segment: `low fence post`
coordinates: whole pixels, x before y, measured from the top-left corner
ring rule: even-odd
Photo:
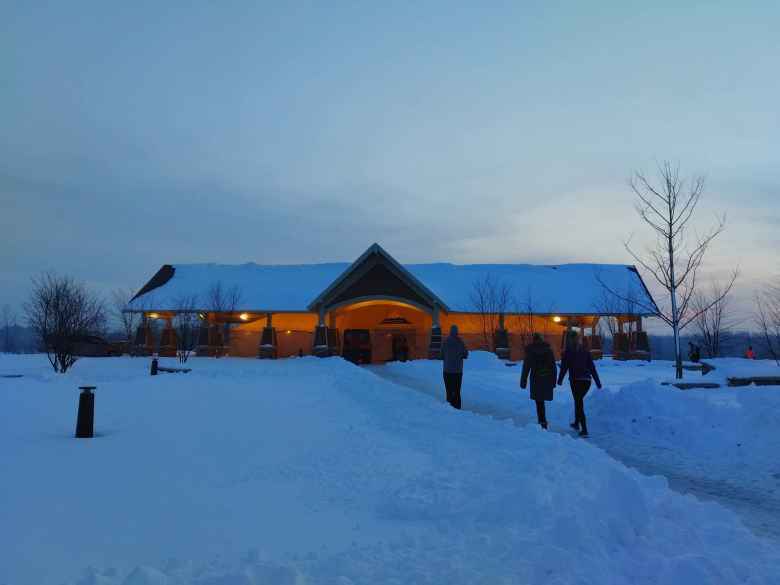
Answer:
[[[79,394],[79,400],[76,431],[75,438],[92,438],[94,435],[94,394],[92,391],[97,388],[94,386],[82,386],[78,388],[83,391]]]

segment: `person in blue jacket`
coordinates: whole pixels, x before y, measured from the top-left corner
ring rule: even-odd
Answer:
[[[587,437],[588,433],[584,407],[584,399],[590,388],[592,379],[600,390],[602,386],[590,352],[583,347],[577,333],[573,331],[567,335],[566,347],[562,357],[557,383],[561,386],[567,371],[569,375],[569,380],[575,406],[575,421],[569,424],[573,429],[578,430],[581,437]]]

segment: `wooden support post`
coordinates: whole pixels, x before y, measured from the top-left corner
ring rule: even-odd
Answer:
[[[326,326],[325,309],[324,305],[321,304],[318,308],[318,322],[314,332],[313,349],[313,354],[319,357],[328,357],[330,354],[330,348],[328,342],[328,327]]]
[[[496,355],[500,359],[509,359],[510,354],[509,339],[508,333],[505,328],[505,317],[503,313],[499,313],[498,329],[496,331],[494,335],[494,346]]]
[[[434,304],[432,312],[432,324],[428,352],[429,359],[440,359],[441,357],[442,335],[440,323],[439,305]]]
[[[275,359],[277,356],[277,339],[276,332],[273,326],[271,313],[266,313],[266,325],[262,331],[261,336],[258,357],[262,359]]]

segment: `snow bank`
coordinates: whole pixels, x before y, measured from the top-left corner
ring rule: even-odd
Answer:
[[[673,376],[673,364],[667,361],[631,362],[602,360],[596,363],[606,390],[592,389],[586,399],[591,441],[614,457],[646,474],[659,474],[668,478],[675,489],[707,499],[714,499],[738,512],[754,531],[780,541],[780,463],[777,458],[780,442],[777,415],[780,410],[780,389],[773,387],[728,388],[682,391],[659,383]],[[463,397],[464,408],[499,419],[507,419],[521,425],[535,424],[535,412],[526,392],[518,388],[521,363],[510,368],[490,354],[475,352],[466,363]],[[376,372],[436,398],[440,397],[440,364],[420,361],[406,364],[389,364]],[[731,375],[770,375],[778,369],[774,363],[736,359],[707,360],[717,368],[703,379],[723,383]],[[574,416],[571,395],[566,384],[556,390],[554,402],[548,404],[548,418],[552,432],[569,433],[568,423]],[[686,372],[686,381],[702,379],[701,372]]]
[[[275,361],[192,359],[192,374],[149,377],[146,359],[116,358],[82,360],[65,376],[49,375],[39,357],[0,361],[0,369],[24,369],[24,379],[0,380],[0,410],[7,419],[0,429],[0,467],[7,472],[0,488],[0,582],[11,585],[77,583],[81,585],[399,583],[775,583],[780,566],[777,548],[749,532],[731,511],[672,492],[662,478],[650,478],[628,468],[588,442],[451,408],[425,394],[381,379],[372,372],[337,359],[306,358]],[[77,384],[96,380],[97,439],[72,440]],[[488,395],[520,372],[477,352],[470,359],[467,377],[492,370],[498,376],[484,384]],[[399,364],[398,369],[438,374],[436,361]]]

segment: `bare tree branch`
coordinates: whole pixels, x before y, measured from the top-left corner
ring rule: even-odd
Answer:
[[[720,357],[723,346],[730,335],[731,321],[728,314],[729,306],[729,295],[737,276],[736,270],[725,285],[717,282],[712,284],[708,293],[697,292],[693,297],[692,306],[693,313],[689,319],[688,323],[693,323],[698,333],[698,339],[710,357]],[[684,327],[687,323],[680,327]]]
[[[500,317],[506,313],[511,297],[511,287],[501,282],[490,274],[486,274],[483,278],[474,281],[470,297],[474,309],[479,315],[485,346],[491,351],[495,351],[494,333],[498,330]]]
[[[112,315],[121,327],[127,342],[131,343],[136,330],[142,319],[142,313],[126,311],[127,307],[134,294],[133,289],[117,289],[111,292],[110,308]]]
[[[33,288],[25,309],[29,325],[33,329],[55,372],[64,373],[77,361],[77,345],[83,337],[101,332],[105,324],[105,310],[103,302],[82,284],[68,277],[58,276],[52,273],[47,273],[33,279]]]
[[[198,340],[198,336],[200,325],[200,319],[197,311],[198,303],[198,299],[197,295],[186,295],[175,299],[174,304],[176,311],[172,324],[176,334],[176,351],[178,359],[181,363],[185,363],[196,346]]]
[[[641,254],[632,247],[630,240],[624,242],[624,246],[639,267],[651,277],[668,294],[669,302],[668,308],[654,307],[652,311],[672,328],[675,340],[676,376],[682,378],[682,358],[680,348],[680,332],[686,325],[724,303],[736,279],[736,271],[729,283],[715,297],[706,299],[696,294],[698,274],[706,254],[712,243],[725,229],[725,216],[719,219],[718,223],[702,237],[697,238],[693,245],[689,245],[687,234],[689,225],[694,217],[704,191],[705,179],[700,176],[687,180],[681,177],[679,166],[667,161],[658,164],[657,175],[654,181],[638,171],[629,179],[629,184],[637,200],[636,208],[640,217],[651,229],[656,237],[655,246]],[[608,293],[620,300],[626,301],[626,296],[605,286]]]
[[[778,365],[780,365],[780,279],[776,284],[765,286],[763,290],[759,291],[755,296],[756,308],[755,320],[761,334],[766,351],[771,355]]]

